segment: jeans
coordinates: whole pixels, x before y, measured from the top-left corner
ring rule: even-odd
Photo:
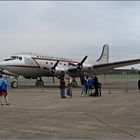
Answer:
[[[65,96],[65,88],[60,88],[60,92],[62,98],[63,97]]]
[[[86,88],[85,90],[85,85],[81,84],[82,92],[81,90],[81,95],[85,95],[86,93],[85,94],[86,90],[85,92]]]

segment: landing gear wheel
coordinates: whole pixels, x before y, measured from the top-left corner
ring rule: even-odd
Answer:
[[[73,87],[77,87],[78,86],[77,82],[73,82]]]
[[[12,81],[11,84],[12,89],[13,88],[17,88],[18,86],[18,85],[17,81]]]
[[[37,87],[43,87],[44,86],[44,82],[39,80],[37,80],[35,84],[36,84]]]

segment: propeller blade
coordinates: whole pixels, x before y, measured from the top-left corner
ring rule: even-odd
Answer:
[[[80,63],[77,64],[77,69],[80,70],[82,69],[82,66],[85,61],[86,60],[88,56],[85,56]]]
[[[59,60],[54,64],[53,68],[56,69],[54,68],[58,65],[59,61]]]
[[[51,72],[54,73],[55,69],[59,62],[59,60],[58,60],[51,69]]]
[[[79,63],[82,65],[84,63],[88,56],[85,56],[81,62]]]

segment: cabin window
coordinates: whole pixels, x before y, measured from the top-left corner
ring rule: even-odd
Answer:
[[[19,57],[19,60],[22,60],[22,57]]]
[[[18,58],[16,57],[18,56],[11,56],[11,60],[12,58],[13,60]]]
[[[48,64],[48,62],[45,63]]]
[[[52,65],[53,65],[52,61],[51,64]]]

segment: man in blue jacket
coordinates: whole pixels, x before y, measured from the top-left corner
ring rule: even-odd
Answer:
[[[7,105],[9,105],[7,97],[7,81],[2,77],[4,76],[0,75],[0,97],[1,105],[3,105],[3,97],[5,101],[6,106]]]

